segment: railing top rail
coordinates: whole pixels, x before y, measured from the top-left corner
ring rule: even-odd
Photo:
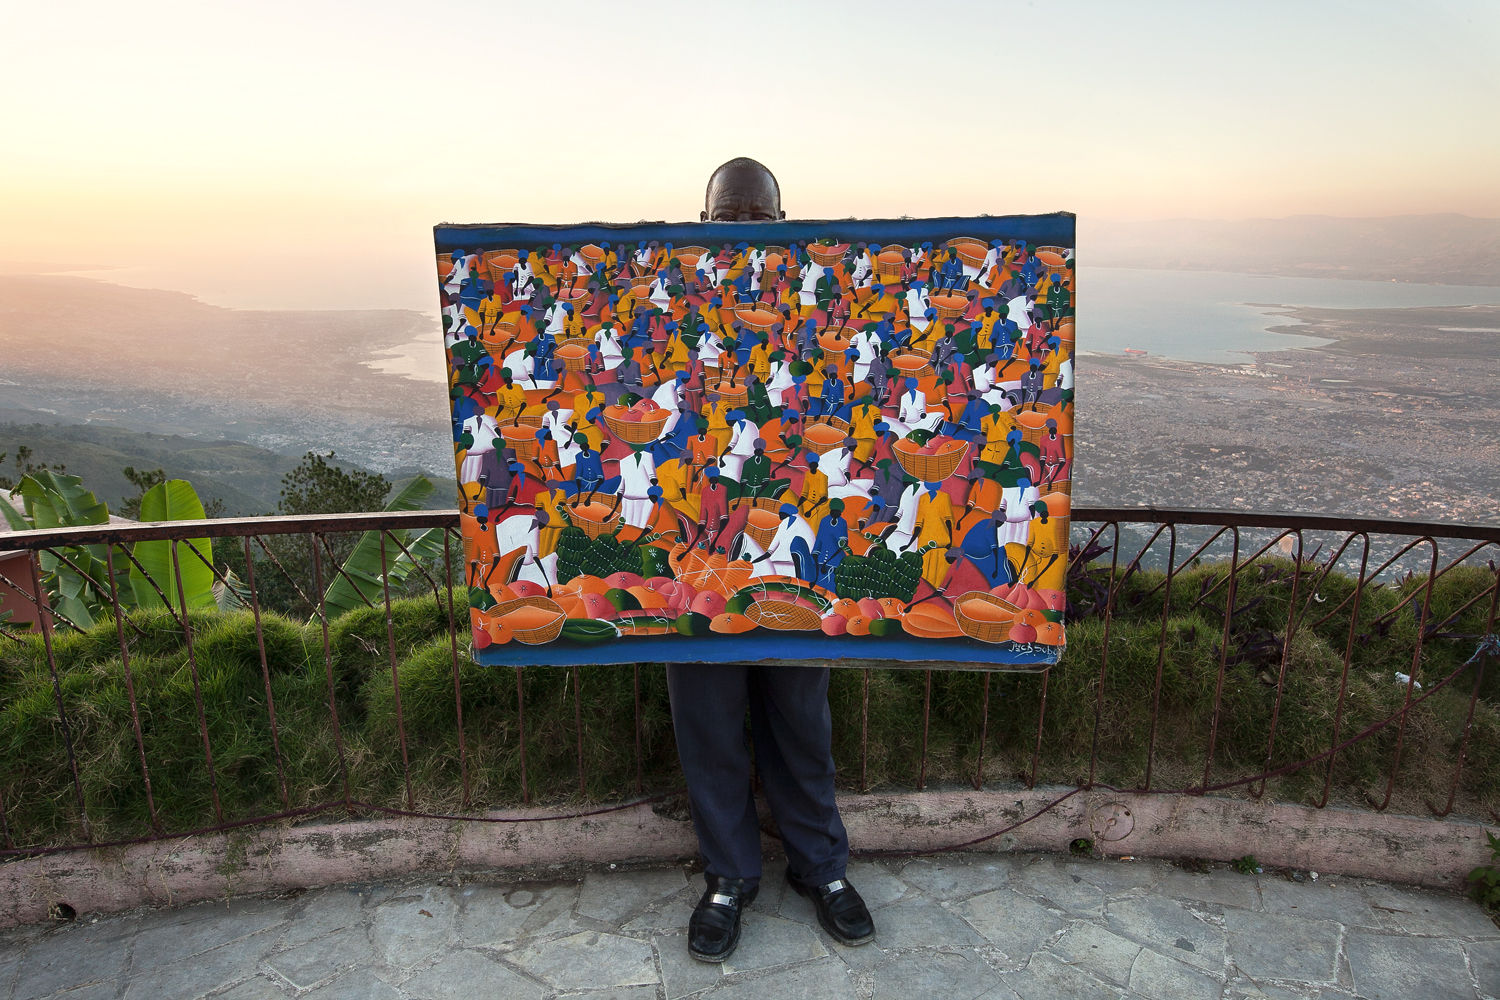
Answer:
[[[457,509],[319,515],[246,517],[205,520],[119,524],[0,533],[0,551],[21,551],[82,544],[127,544],[145,540],[377,530],[459,527]],[[1148,506],[1116,507],[1075,507],[1071,514],[1073,521],[1192,525],[1361,532],[1417,537],[1452,538],[1500,543],[1500,525],[1340,516],[1293,512],[1265,512],[1210,509],[1186,509]]]
[[[54,546],[109,543],[126,544],[149,540],[307,533],[318,532],[344,532],[387,529],[424,529],[436,527],[459,527],[459,515],[456,509],[316,515],[279,515],[201,520],[99,525],[82,528],[53,528],[0,534],[0,551],[46,549]]]
[[[1453,538],[1500,542],[1500,524],[1485,524],[1329,515],[1284,511],[1249,511],[1218,509],[1185,509],[1148,506],[1122,507],[1099,507],[1079,506],[1072,510],[1071,516],[1074,521],[1162,523],[1260,528],[1318,530],[1341,532],[1363,532],[1418,537]]]

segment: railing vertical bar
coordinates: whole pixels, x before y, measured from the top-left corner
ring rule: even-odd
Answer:
[[[524,719],[524,690],[523,681],[524,667],[516,666],[517,712],[520,779],[523,804],[529,804],[529,791],[527,773],[526,744],[526,735]]]
[[[1439,557],[1439,547],[1435,539],[1426,536],[1423,540],[1431,545],[1431,561],[1427,578],[1421,611],[1417,623],[1417,638],[1408,680],[1406,686],[1406,693],[1397,734],[1397,741],[1384,798],[1376,811],[1383,811],[1389,806],[1403,751],[1410,706],[1420,670],[1426,635],[1427,622],[1430,616],[1432,592],[1436,580]]]
[[[1110,522],[1113,529],[1113,543],[1111,547],[1111,565],[1106,589],[1100,665],[1096,698],[1096,710],[1091,747],[1091,754],[1087,785],[1092,787],[1096,779],[1100,732],[1107,677],[1107,667],[1110,645],[1110,636],[1115,598],[1117,594],[1117,577],[1120,536],[1118,522]]]
[[[1160,628],[1158,664],[1154,683],[1147,763],[1144,785],[1141,790],[1150,791],[1154,765],[1154,754],[1165,662],[1168,625],[1171,606],[1171,586],[1175,573],[1176,526],[1174,522],[1167,525],[1169,537],[1169,557],[1163,595],[1163,608]],[[1144,553],[1144,548],[1136,559],[1137,564]]]
[[[972,783],[976,790],[982,790],[984,769],[984,754],[987,736],[987,727],[991,679],[992,671],[984,671],[981,716],[981,729],[979,742],[975,776]]]
[[[138,751],[149,817],[153,831],[159,835],[162,829],[156,809],[141,727],[137,697],[134,689],[133,676],[124,629],[124,617],[119,600],[118,587],[112,556],[114,545],[105,545],[106,572],[109,578],[109,589],[117,630],[117,639],[121,654],[122,666],[130,709],[134,735]]]
[[[871,668],[865,667],[863,671],[862,686],[862,718],[861,741],[860,789],[862,793],[868,790],[867,774],[869,739],[869,698],[871,674]]]
[[[1445,807],[1440,811],[1427,803],[1436,818],[1443,818],[1452,811],[1464,764],[1466,752],[1472,731],[1472,725],[1476,707],[1482,688],[1485,669],[1491,656],[1487,648],[1480,655],[1477,662],[1474,686],[1457,755],[1457,759],[1448,797]],[[1497,570],[1487,621],[1483,635],[1488,636],[1494,633],[1496,615],[1500,607],[1500,570]]]
[[[582,719],[581,698],[581,667],[576,664],[572,667],[575,710],[575,724],[578,778],[580,798],[586,796],[586,777],[584,763],[584,735]]]
[[[463,719],[460,670],[457,647],[457,618],[455,609],[451,552],[451,529],[444,528],[444,556],[448,603],[447,607],[450,642],[450,651],[454,685],[456,720],[458,735],[459,758],[463,793],[463,806],[469,807],[471,800]]]
[[[40,551],[32,552],[29,562],[34,592],[37,600],[38,616],[42,629],[44,650],[52,681],[55,700],[63,733],[80,820],[86,839],[92,839],[70,726],[67,716],[54,654],[50,601],[42,584],[40,573]]]
[[[1283,642],[1283,650],[1269,732],[1263,772],[1271,770],[1271,766],[1290,657],[1290,650],[1298,619],[1297,611],[1304,546],[1304,539],[1301,529],[1283,534],[1295,535],[1294,569],[1287,621]],[[1267,784],[1262,779],[1258,791],[1254,782],[1246,786],[1247,793],[1256,799],[1262,798]],[[1349,543],[1347,538],[1344,547]]]
[[[1047,705],[1051,666],[1042,669],[1042,682],[1035,745],[1032,765],[1027,783],[1027,788],[1032,790],[1036,786],[1039,763],[1040,750],[1042,745],[1044,724]]]
[[[181,612],[181,620],[201,735],[205,753],[205,759],[210,781],[210,790],[217,822],[221,825],[224,821],[205,710],[202,697],[200,680],[186,598],[181,577],[178,540],[172,539],[170,546],[174,578],[177,589],[178,602]]]
[[[395,645],[394,626],[389,584],[389,563],[387,557],[386,539],[388,531],[381,528],[380,535],[381,577],[388,639],[388,647],[393,687],[393,694],[398,740],[402,757],[407,809],[414,810],[415,804],[412,790],[407,739],[404,727],[404,716],[399,681],[398,659]]]
[[[925,787],[930,720],[932,669],[928,668],[924,672],[925,676],[922,727],[921,755],[920,768],[917,790],[921,792]]]
[[[1223,630],[1221,635],[1220,662],[1217,674],[1215,692],[1202,786],[1205,790],[1208,785],[1214,758],[1222,704],[1222,697],[1237,594],[1237,578],[1239,570],[1240,534],[1238,527],[1232,527],[1233,543],[1229,580],[1226,595]]]
[[[352,811],[352,798],[346,758],[337,708],[337,695],[333,672],[325,592],[322,580],[318,533],[312,533],[309,537],[313,566],[314,588],[318,595],[317,609],[321,625],[326,680],[329,706],[344,793],[345,810]]]
[[[279,788],[284,809],[290,809],[289,796],[282,753],[279,740],[279,727],[277,722],[273,690],[270,676],[252,555],[250,548],[250,535],[242,538],[246,569],[246,579],[249,590],[267,703],[268,716],[278,773]]]
[[[644,794],[643,767],[643,716],[640,687],[641,667],[640,663],[634,663],[633,668],[633,694],[636,782],[638,794]]]
[[[1346,701],[1348,676],[1351,668],[1353,649],[1357,633],[1360,609],[1367,580],[1366,575],[1371,541],[1366,533],[1360,532],[1349,537],[1361,537],[1363,541],[1359,576],[1357,580],[1350,617],[1350,623],[1346,641],[1346,647],[1330,747],[1332,751],[1329,757],[1325,777],[1325,784],[1320,801],[1316,805],[1320,809],[1326,806],[1330,796],[1332,777],[1337,755],[1342,718]]]

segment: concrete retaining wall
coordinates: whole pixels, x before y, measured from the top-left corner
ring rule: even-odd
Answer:
[[[683,808],[657,804],[587,818],[516,824],[395,819],[258,829],[116,849],[75,852],[0,864],[0,927],[45,920],[53,903],[65,902],[80,913],[117,911],[144,905],[166,905],[293,888],[387,879],[414,873],[538,867],[559,864],[674,860],[694,855],[697,844]],[[1489,860],[1483,827],[1477,823],[1209,797],[1197,798],[1143,794],[1078,793],[1060,806],[1011,832],[971,848],[975,850],[1063,850],[1076,838],[1089,837],[1107,854],[1228,861],[1252,853],[1264,864],[1438,887],[1458,887],[1469,870]],[[1013,824],[1069,790],[1056,788],[842,796],[841,809],[855,851],[925,852],[956,845]],[[521,810],[491,815],[544,816],[556,810]]]

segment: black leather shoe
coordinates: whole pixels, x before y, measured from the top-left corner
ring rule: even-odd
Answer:
[[[689,951],[693,958],[707,962],[722,962],[730,956],[737,946],[741,930],[740,919],[743,909],[755,900],[759,886],[746,890],[744,879],[728,879],[706,874],[707,888],[690,918],[689,927]]]
[[[846,880],[836,880],[819,886],[809,887],[796,880],[788,872],[787,881],[798,894],[810,898],[814,904],[820,925],[837,941],[848,946],[859,946],[872,940],[875,933],[873,920],[861,896]]]

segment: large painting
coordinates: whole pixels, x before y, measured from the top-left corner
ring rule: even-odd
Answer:
[[[672,662],[929,663],[1038,670],[1058,661],[1066,642],[1063,617],[1073,457],[1074,217],[1061,215],[930,220],[547,226],[438,226],[435,235],[474,657],[487,665]]]

